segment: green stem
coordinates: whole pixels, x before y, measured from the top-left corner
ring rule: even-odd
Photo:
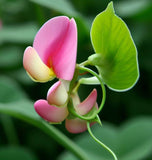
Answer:
[[[78,81],[72,92],[74,95],[76,93],[80,85],[80,81]]]
[[[71,107],[68,108],[70,112],[71,113],[75,116],[83,120],[89,120],[87,121],[95,119],[97,115],[102,109],[105,103],[106,96],[106,92],[105,87],[102,81],[102,80],[98,74],[90,69],[83,66],[77,65],[77,69],[78,69],[89,72],[90,73],[95,76],[96,76],[100,83],[102,90],[102,100],[100,105],[99,108],[95,114],[95,111],[92,115],[88,116],[89,115],[85,116],[86,115],[82,116],[76,113],[74,109],[71,109]],[[77,85],[74,89],[74,92],[78,89],[80,81],[79,81]],[[70,105],[68,106],[73,106],[73,105],[72,101],[69,100]],[[88,61],[85,62],[88,63]],[[85,63],[84,61],[83,65]]]
[[[114,152],[107,146],[95,137],[91,131],[90,127],[90,123],[88,121],[87,124],[88,131],[91,136],[94,140],[108,151],[110,152],[114,159],[114,160],[118,160]]]
[[[83,66],[89,65],[89,61],[87,60],[83,62],[78,65]]]
[[[102,81],[102,80],[98,74],[92,70],[86,67],[81,66],[77,66],[78,68],[78,69],[89,72],[90,73],[95,76],[96,76],[100,83],[102,90],[102,97],[103,95],[102,100],[100,106],[98,110],[97,114],[101,111],[105,103],[106,97],[106,92],[105,87]]]

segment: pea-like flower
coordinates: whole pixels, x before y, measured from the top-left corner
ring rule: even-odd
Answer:
[[[34,107],[37,113],[44,119],[49,122],[54,123],[59,123],[65,120],[66,118],[65,125],[67,130],[72,133],[79,133],[85,131],[87,128],[86,121],[75,117],[76,118],[69,118],[70,116],[69,117],[70,114],[67,107],[69,97],[68,92],[68,82],[62,81],[57,81],[48,91],[47,96],[47,100],[45,100],[41,99],[35,102]],[[79,96],[76,94],[70,96],[72,99],[75,111],[80,115],[84,115],[88,113],[94,107],[98,108],[97,107],[96,98],[97,100],[97,92],[95,88],[86,99],[82,102],[80,102]]]
[[[79,133],[85,131],[87,128],[86,121],[80,119],[76,117],[70,113],[69,107],[74,107],[75,112],[80,115],[84,115],[91,111],[92,108],[95,107],[97,108],[96,100],[97,96],[97,91],[94,89],[86,99],[81,103],[77,93],[73,94],[71,90],[69,92],[69,87],[74,74],[75,69],[76,65],[77,41],[77,29],[76,24],[74,19],[69,20],[69,18],[64,16],[60,16],[51,19],[44,24],[40,29],[36,35],[33,43],[33,47],[30,46],[25,49],[23,60],[23,65],[29,76],[35,81],[42,82],[46,82],[56,77],[59,79],[48,91],[46,99],[41,99],[35,102],[34,107],[36,111],[42,118],[51,123],[59,123],[65,120],[65,125],[68,131],[72,133]],[[69,106],[69,99],[72,99],[73,106]]]
[[[72,95],[73,104],[76,112],[80,115],[85,115],[90,112],[93,108],[94,106],[97,110],[98,108],[98,104],[96,102],[97,97],[97,93],[96,89],[93,89],[93,90],[86,99],[82,102],[80,102],[80,98],[79,98],[78,94],[76,94]],[[80,119],[76,117],[71,119],[67,118],[65,122],[65,126],[68,131],[72,133],[79,133],[83,132],[87,130],[87,124],[86,120],[84,120]],[[91,123],[91,125],[95,124],[93,123],[95,122]]]
[[[31,78],[35,81],[42,82],[46,82],[56,77],[61,79],[68,80],[70,81],[73,77],[76,62],[77,42],[77,29],[75,21],[72,17],[72,20],[65,16],[60,16],[53,18],[46,22],[40,29],[36,35],[33,43],[33,47],[30,46],[25,49],[23,60],[23,65],[25,69]]]

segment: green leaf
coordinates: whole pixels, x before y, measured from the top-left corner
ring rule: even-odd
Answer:
[[[33,2],[39,4],[48,8],[50,8],[56,11],[63,13],[67,15],[74,16],[79,16],[79,14],[74,8],[69,1],[65,0],[30,0]]]
[[[119,14],[124,17],[128,17],[135,16],[141,13],[143,14],[146,10],[149,10],[150,13],[152,6],[152,4],[151,0],[126,0],[127,1],[123,1],[116,3],[116,7],[118,14]]]
[[[0,77],[0,103],[6,103],[14,101],[19,101],[17,100],[25,99],[26,97],[25,93],[22,90],[15,81],[12,80],[7,77],[1,76]]]
[[[20,48],[16,47],[14,47],[10,46],[8,48],[8,46],[1,49],[0,50],[0,69],[9,69],[11,70],[21,65],[22,63],[22,50]]]
[[[18,147],[14,147],[14,146],[12,147],[0,147],[0,159],[3,160],[21,160],[19,159],[26,160],[35,160],[37,159],[33,153],[32,153],[28,150],[24,148]]]
[[[45,7],[58,12],[71,17],[74,17],[76,21],[78,28],[79,40],[83,39],[86,35],[87,38],[89,32],[90,26],[89,20],[85,17],[79,12],[75,9],[69,0],[30,0],[30,1]]]
[[[10,115],[23,120],[32,124],[36,124],[39,125],[37,124],[39,120],[40,122],[40,117],[38,116],[34,110],[33,103],[27,100],[23,100],[25,101],[20,101],[9,103],[4,104],[0,103],[0,112],[6,114]]]
[[[38,30],[36,25],[34,24],[23,24],[25,25],[21,25],[7,26],[3,26],[0,30],[0,43],[8,42],[15,43],[24,43],[28,44],[32,43],[37,30]]]
[[[103,80],[107,86],[113,90],[118,91],[124,91],[129,89],[134,86],[138,79],[139,75],[138,65],[137,58],[137,51],[134,43],[128,28],[121,18],[114,14],[113,3],[111,2],[108,6],[106,10],[97,15],[93,22],[91,30],[91,38],[92,44],[96,53],[96,54],[89,57],[89,60],[91,64],[96,65]]]
[[[96,125],[92,126],[92,130],[95,136],[101,140],[103,142],[115,152],[118,158],[118,160],[135,160],[144,159],[151,154],[152,150],[152,118],[144,117],[146,118],[138,118],[129,121],[122,126],[118,128],[113,126],[109,124],[105,124],[103,121],[103,128],[98,125]],[[113,160],[112,156],[103,148],[91,139],[91,136],[87,133],[81,135],[75,139],[75,142],[81,146],[87,153],[89,158],[87,159],[90,160],[94,159],[97,160]],[[77,160],[77,158],[67,152],[66,152],[62,154],[58,160]]]
[[[24,68],[22,68],[20,69],[11,71],[10,73],[9,71],[9,75],[22,84],[31,85],[35,82],[31,81],[31,79],[28,75],[27,77],[27,74]]]

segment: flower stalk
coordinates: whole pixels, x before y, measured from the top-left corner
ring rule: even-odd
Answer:
[[[88,131],[92,138],[100,145],[104,148],[113,156],[114,160],[118,160],[117,157],[113,151],[107,146],[95,137],[92,132],[90,128],[90,125],[88,121],[87,124]]]
[[[98,79],[100,83],[102,90],[102,100],[99,108],[97,112],[97,114],[101,111],[105,103],[106,97],[106,90],[101,78],[100,77],[97,73],[90,69],[86,67],[78,65],[77,68],[81,70],[86,71],[90,73]]]

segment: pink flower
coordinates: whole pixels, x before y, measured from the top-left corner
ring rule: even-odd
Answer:
[[[60,16],[51,19],[44,24],[40,29],[36,35],[34,40],[33,47],[30,46],[25,49],[23,60],[23,65],[25,69],[31,78],[35,81],[42,82],[46,82],[56,77],[61,79],[55,83],[48,91],[46,99],[40,99],[34,103],[34,107],[37,113],[44,119],[49,122],[54,123],[59,123],[65,120],[65,125],[67,130],[72,133],[79,133],[85,131],[87,128],[86,121],[72,116],[68,109],[70,107],[68,102],[72,97],[73,105],[74,109],[77,114],[81,115],[85,115],[92,110],[93,106],[94,107],[98,108],[96,102],[97,96],[97,92],[95,88],[86,99],[81,103],[78,94],[71,95],[69,92],[70,81],[72,80],[74,74],[76,62],[77,42],[77,31],[76,24],[74,19],[69,20],[69,18],[64,16]]]
[[[59,123],[63,121],[68,115],[68,110],[66,105],[65,105],[68,98],[68,95],[66,89],[66,84],[65,82],[58,81],[48,90],[47,99],[48,100],[42,100],[42,99],[35,102],[34,107],[36,111],[41,117],[47,121],[54,123]]]
[[[97,96],[97,92],[95,88],[86,99],[82,102],[80,102],[79,96],[77,94],[73,95],[72,100],[73,98],[73,104],[76,112],[80,115],[84,115],[91,111],[92,108],[95,107],[98,109],[98,106],[96,102]],[[69,119],[67,118],[65,122],[66,129],[70,132],[73,133],[80,133],[85,131],[86,129],[87,131],[87,122],[84,120],[78,119],[80,118]],[[93,122],[91,125],[94,124]]]
[[[77,43],[77,29],[76,24],[74,19],[69,20],[69,18],[65,16],[60,16],[51,19],[44,24],[40,29],[36,35],[34,40],[33,47],[27,47],[24,53],[23,61],[23,65],[25,69],[32,79],[39,82],[45,82],[50,80],[54,78],[55,77],[66,80],[72,80],[75,68],[76,61]]]
[[[68,115],[70,114],[67,107],[68,99],[68,86],[66,81],[57,81],[49,90],[47,96],[47,100],[39,100],[35,102],[34,107],[36,111],[41,117],[47,121],[54,123],[59,123],[65,120],[66,119],[65,125],[67,130],[72,133],[79,133],[85,131],[87,128],[86,122],[87,121],[76,118],[72,119],[69,119]],[[95,88],[86,99],[82,102],[80,102],[80,100],[77,94],[75,94],[71,96],[75,110],[78,114],[83,115],[87,114],[93,107],[97,107],[96,98],[97,100],[97,92]]]

